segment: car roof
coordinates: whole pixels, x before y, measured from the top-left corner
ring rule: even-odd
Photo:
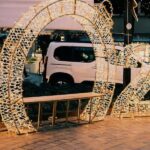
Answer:
[[[48,48],[48,52],[47,55],[49,55],[51,49],[53,51],[57,48],[63,46],[68,46],[77,47],[75,46],[82,47],[93,47],[92,44],[93,43],[82,43],[68,42],[51,42]],[[119,50],[123,50],[125,48],[122,46],[115,46],[115,49]],[[112,48],[110,47],[114,45],[110,45],[106,44],[107,47]]]

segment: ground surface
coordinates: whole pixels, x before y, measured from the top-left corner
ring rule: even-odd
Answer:
[[[6,132],[0,133],[0,150],[12,150],[10,149],[19,150],[56,150],[131,150],[150,150],[150,118],[121,119],[123,120],[107,118],[106,120],[92,124],[81,125],[76,127],[72,127],[60,129],[48,130],[48,129],[41,132],[36,133],[27,135],[17,136],[8,135]]]

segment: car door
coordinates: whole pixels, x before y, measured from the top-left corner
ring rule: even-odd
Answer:
[[[47,69],[47,73],[50,77],[53,74],[62,73],[66,74],[71,75],[72,71],[72,52],[69,46],[58,46],[60,47],[55,48],[51,54],[49,55],[48,60]]]
[[[92,47],[83,47],[75,46],[77,47],[72,47],[73,59],[72,66],[72,70],[75,81],[75,82],[80,83],[84,81],[93,81],[95,78],[95,68],[96,70],[95,63],[95,59],[94,52]]]

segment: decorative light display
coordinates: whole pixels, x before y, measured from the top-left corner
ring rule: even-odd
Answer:
[[[131,58],[131,56],[134,60],[138,60],[142,65],[142,66],[139,73],[135,79],[124,89],[117,99],[114,105],[112,112],[112,116],[122,117],[141,116],[145,116],[150,115],[150,101],[144,101],[144,97],[150,89],[150,45],[148,44],[132,44],[127,46],[126,45],[125,51],[127,51],[132,52],[127,57]],[[127,64],[126,68],[127,67],[132,67],[132,62]],[[127,62],[130,62],[130,61],[127,60]]]
[[[111,103],[114,92],[115,86],[115,82],[109,82],[110,74],[115,77],[115,72],[109,69],[110,64],[121,65],[127,67],[136,67],[138,60],[134,52],[134,48],[131,44],[126,48],[124,53],[120,52],[119,55],[115,50],[111,30],[113,25],[112,18],[112,14],[109,14],[105,7],[104,3],[109,1],[105,0],[101,3],[93,6],[81,0],[47,0],[32,8],[28,12],[23,15],[10,32],[3,46],[0,57],[0,111],[2,119],[6,126],[8,130],[14,132],[18,134],[31,132],[35,131],[35,130],[26,114],[22,100],[22,79],[24,66],[28,52],[34,41],[42,29],[48,24],[58,18],[65,16],[69,16],[73,18],[80,23],[89,36],[94,48],[96,59],[96,77],[93,92],[99,93],[103,96],[94,98],[86,105],[85,109],[81,115],[83,120],[89,120],[89,114],[91,111],[91,119],[95,121],[104,119]],[[128,113],[128,105],[132,102],[133,106],[133,110],[136,106],[133,104],[137,103],[137,99],[134,100],[131,93],[139,93],[140,90],[142,95],[134,95],[134,96],[139,98],[139,101],[149,88],[149,66],[147,71],[143,73],[143,76],[140,76],[123,91],[121,95],[117,100],[114,106],[113,110],[113,114],[117,114],[121,112],[123,106]],[[137,108],[142,110],[148,106],[144,104]],[[106,64],[102,58],[106,59],[108,63]],[[106,45],[113,45],[107,49]],[[148,66],[148,65],[142,61],[143,64]],[[110,3],[109,3],[111,9],[112,11],[112,7]]]
[[[31,8],[28,12],[24,14],[22,18],[17,22],[15,26],[10,32],[4,44],[1,54],[1,71],[0,75],[1,81],[0,87],[1,111],[2,119],[9,131],[12,131],[18,133],[31,132],[35,130],[31,124],[25,112],[22,100],[22,76],[24,65],[26,58],[29,49],[40,32],[47,24],[60,17],[68,15],[76,19],[79,18],[83,18],[78,20],[89,34],[97,55],[96,59],[97,63],[97,68],[99,67],[103,68],[97,71],[96,80],[94,91],[103,92],[107,87],[107,93],[110,89],[110,95],[104,94],[107,100],[109,105],[111,101],[111,96],[113,92],[111,92],[114,88],[114,83],[112,88],[110,85],[100,79],[103,77],[108,76],[107,70],[108,66],[102,64],[100,57],[102,57],[98,51],[106,51],[105,43],[110,43],[112,40],[110,30],[112,26],[112,20],[102,3],[100,11],[95,7],[80,0],[47,0],[36,6]],[[96,100],[92,100],[93,104],[93,108],[96,108],[98,101],[101,101],[101,104],[106,105],[106,102],[103,101],[103,98],[97,98]],[[105,106],[102,111],[103,117],[106,112],[106,110],[109,106]],[[83,116],[88,115],[88,106],[85,110]],[[102,75],[103,70],[107,74]],[[105,46],[101,47],[100,48],[100,43]],[[93,116],[96,115],[94,111]],[[85,119],[88,117],[84,117]]]

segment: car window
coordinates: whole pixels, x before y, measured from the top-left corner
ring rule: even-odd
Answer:
[[[78,62],[85,62],[85,63],[94,61],[95,59],[95,57],[94,52],[92,47],[73,47],[73,61]]]
[[[67,46],[64,46],[60,47],[56,48],[56,49],[54,53],[54,58],[60,61],[65,61],[80,62],[84,62],[86,63],[91,62],[95,60],[95,57],[94,52],[92,47],[79,47]]]
[[[69,47],[64,46],[56,48],[54,54],[54,58],[60,61],[72,61],[72,49]]]

